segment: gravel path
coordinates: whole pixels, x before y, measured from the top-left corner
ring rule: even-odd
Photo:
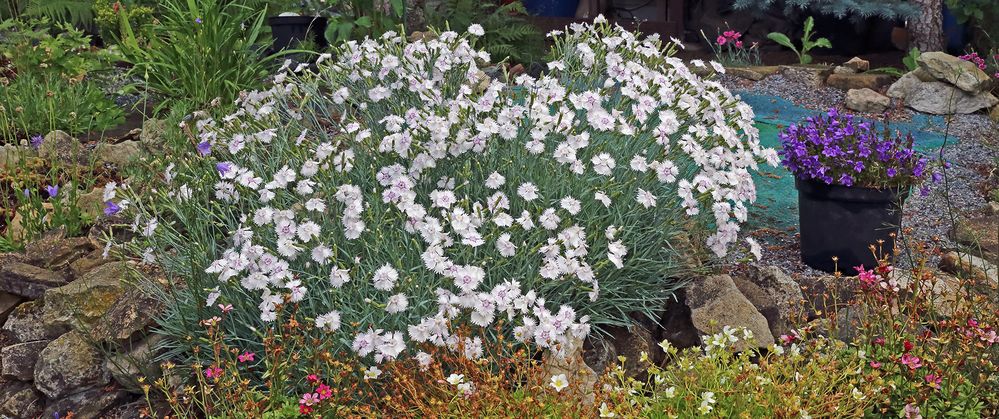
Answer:
[[[982,212],[986,206],[985,192],[990,173],[995,170],[999,157],[999,127],[984,114],[954,115],[945,126],[933,128],[949,136],[942,153],[945,160],[952,163],[946,170],[946,182],[930,185],[926,197],[916,191],[906,204],[903,221],[903,230],[909,229],[908,238],[920,241],[931,241],[945,248],[953,248],[956,244],[948,237],[951,224],[951,215],[957,216]],[[819,112],[834,108],[844,109],[845,94],[842,90],[826,87],[816,88],[778,73],[757,82],[726,75],[719,76],[720,82],[737,94],[743,92],[777,96],[803,107]],[[779,266],[796,278],[820,276],[824,273],[809,268],[799,261],[797,231],[759,229],[745,233],[764,244],[762,264]],[[888,111],[889,120],[902,121],[911,119],[916,112],[900,106],[895,106]],[[747,258],[746,250],[734,251],[729,261],[735,264]],[[885,115],[866,115],[873,119],[882,120]]]

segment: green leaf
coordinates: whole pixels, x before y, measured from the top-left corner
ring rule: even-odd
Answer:
[[[362,16],[354,21],[354,24],[361,27],[367,28],[371,28],[372,24],[371,18],[367,16]]]
[[[813,60],[811,55],[807,54],[801,54],[800,59],[800,63],[803,64],[811,64]]]
[[[390,3],[394,12],[396,16],[401,17],[403,16],[405,9],[405,5],[404,0],[390,0]]]
[[[767,34],[767,38],[781,45],[789,48],[793,50],[797,51],[797,49],[789,38],[785,35],[781,33],[775,32]]]
[[[823,37],[818,39],[814,42],[814,46],[819,47],[827,48],[831,48],[832,47],[831,43],[828,39]]]
[[[811,16],[809,16],[804,23],[804,36],[805,38],[809,38],[811,33],[814,27],[814,18]]]

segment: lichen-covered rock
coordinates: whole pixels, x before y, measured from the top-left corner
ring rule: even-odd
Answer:
[[[936,114],[962,114],[973,113],[999,104],[999,99],[987,91],[983,91],[977,94],[971,94],[944,82],[934,80],[930,81],[923,80],[927,76],[920,76],[928,73],[924,70],[920,71],[916,70],[908,73],[891,85],[887,92],[888,96],[892,98],[903,100],[907,106],[921,112]]]
[[[3,326],[3,330],[9,342],[19,343],[42,340],[50,340],[58,337],[70,329],[65,322],[55,322],[45,318],[42,303],[38,301],[28,301],[17,306],[10,314]]]
[[[761,347],[766,347],[774,343],[774,339],[769,327],[767,320],[739,290],[730,276],[726,275],[713,275],[702,279],[693,281],[686,290],[686,302],[691,310],[691,319],[693,324],[698,331],[706,335],[720,332],[724,326],[743,327],[751,331],[755,337],[755,344]],[[743,351],[751,348],[748,342],[740,340],[735,346],[737,351]]]
[[[159,305],[156,300],[145,295],[127,279],[131,268],[128,262],[111,262],[99,266],[89,271],[79,279],[67,285],[46,291],[44,301],[45,316],[51,320],[69,323],[78,330],[97,340],[126,340],[134,333],[147,327],[158,310]]]
[[[70,331],[49,343],[41,352],[35,366],[34,379],[36,388],[50,398],[58,400],[65,396],[76,393],[89,388],[96,388],[106,385],[110,380],[110,376],[101,353],[95,348],[78,332]]]
[[[43,141],[39,147],[38,152],[40,157],[51,162],[57,162],[64,165],[80,164],[87,163],[89,158],[86,154],[84,148],[79,140],[60,130],[56,130],[49,133],[44,137]]]
[[[154,334],[123,347],[116,353],[108,358],[106,362],[106,367],[110,372],[114,380],[127,390],[142,394],[141,383],[137,380],[141,377],[146,377],[148,382],[155,377],[160,376],[161,372],[159,365],[156,361],[156,345],[163,340],[162,335]]]
[[[156,150],[162,148],[164,143],[164,136],[167,128],[167,124],[165,120],[155,119],[149,119],[144,122],[139,137],[139,142],[149,150]]]
[[[121,404],[131,401],[130,394],[120,389],[113,389],[93,388],[52,401],[44,410],[41,417],[48,418],[66,418],[71,411],[74,419],[88,419],[107,418],[107,411]]]
[[[104,257],[102,249],[97,249],[70,264],[70,271],[73,276],[77,278],[81,277],[92,270],[111,261],[113,259]]]
[[[41,416],[44,403],[44,396],[30,385],[32,384],[21,382],[9,382],[0,388],[0,417],[23,418],[37,418]]]
[[[968,93],[975,95],[983,92],[991,86],[991,78],[973,63],[942,52],[926,52],[921,54],[917,60],[919,66],[939,80],[945,81]]]
[[[0,324],[6,321],[12,311],[25,300],[22,297],[12,294],[4,292],[0,292]]]
[[[6,292],[31,299],[36,299],[42,296],[47,289],[61,286],[68,283],[68,278],[63,274],[24,263],[15,262],[4,266],[0,271],[0,291]]]
[[[56,271],[61,271],[67,268],[70,264],[93,250],[89,241],[85,238],[50,238],[46,237],[27,244],[25,248],[26,262],[36,266]]]
[[[49,342],[44,340],[13,344],[0,349],[0,362],[2,362],[2,374],[4,378],[9,378],[24,381],[32,381],[34,373],[34,366],[41,350],[45,348]]]
[[[645,374],[647,365],[642,359],[643,352],[654,362],[661,359],[663,355],[652,332],[642,324],[637,322],[628,327],[618,327],[610,328],[611,337],[617,356],[625,358],[624,367],[626,374],[631,377],[640,377]]]
[[[109,164],[122,169],[143,154],[140,142],[136,141],[124,141],[122,142],[113,144],[107,143],[103,143],[97,146],[94,150],[94,160],[100,164]]]

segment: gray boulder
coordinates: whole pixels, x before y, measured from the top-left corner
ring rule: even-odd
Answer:
[[[47,289],[64,285],[68,282],[68,278],[63,274],[24,263],[15,262],[4,266],[0,270],[0,291],[6,292],[31,299],[36,299],[42,296]]]
[[[714,334],[720,332],[724,326],[743,327],[751,331],[755,337],[755,344],[760,347],[765,347],[774,343],[774,338],[770,330],[767,320],[742,293],[729,275],[713,275],[702,279],[693,281],[686,290],[686,302],[691,311],[691,319],[696,329],[704,335]],[[752,348],[747,341],[740,340],[735,346],[737,351],[744,351]]]
[[[0,417],[23,418],[37,418],[41,415],[44,404],[44,396],[32,387],[30,383],[18,382],[6,382],[0,389]]]
[[[64,397],[86,389],[102,387],[110,382],[110,374],[106,368],[102,354],[88,342],[79,333],[71,331],[49,343],[41,352],[35,366],[34,375],[35,387],[50,398],[58,400]]]
[[[0,360],[2,360],[2,375],[4,378],[15,379],[23,381],[32,381],[34,373],[34,366],[38,358],[40,351],[46,347],[49,341],[34,341],[11,345],[0,349]]]
[[[41,301],[30,301],[19,305],[15,308],[7,319],[2,328],[9,342],[19,343],[42,340],[50,340],[58,337],[70,329],[64,322],[55,322],[45,318],[43,314],[43,307]]]
[[[992,86],[991,78],[973,63],[942,52],[927,52],[921,54],[917,61],[920,67],[938,80],[945,81],[967,93],[974,95],[984,92]]]
[[[851,110],[869,113],[879,113],[885,111],[890,104],[890,98],[868,88],[861,89],[852,89],[847,92],[846,97],[846,107]]]
[[[112,389],[94,388],[63,397],[50,403],[43,412],[42,417],[47,418],[65,418],[70,411],[75,419],[87,419],[108,418],[107,411],[119,405],[131,401],[129,394],[121,389]]]

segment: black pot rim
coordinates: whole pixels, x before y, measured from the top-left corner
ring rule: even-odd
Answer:
[[[801,193],[822,200],[833,200],[851,202],[886,203],[903,201],[908,197],[909,191],[908,187],[883,188],[885,189],[854,186],[849,187],[841,185],[829,185],[813,179],[805,180],[795,178],[796,189]]]
[[[321,22],[326,20],[326,18],[322,16],[269,16],[267,19],[269,25],[308,25],[317,21]]]

